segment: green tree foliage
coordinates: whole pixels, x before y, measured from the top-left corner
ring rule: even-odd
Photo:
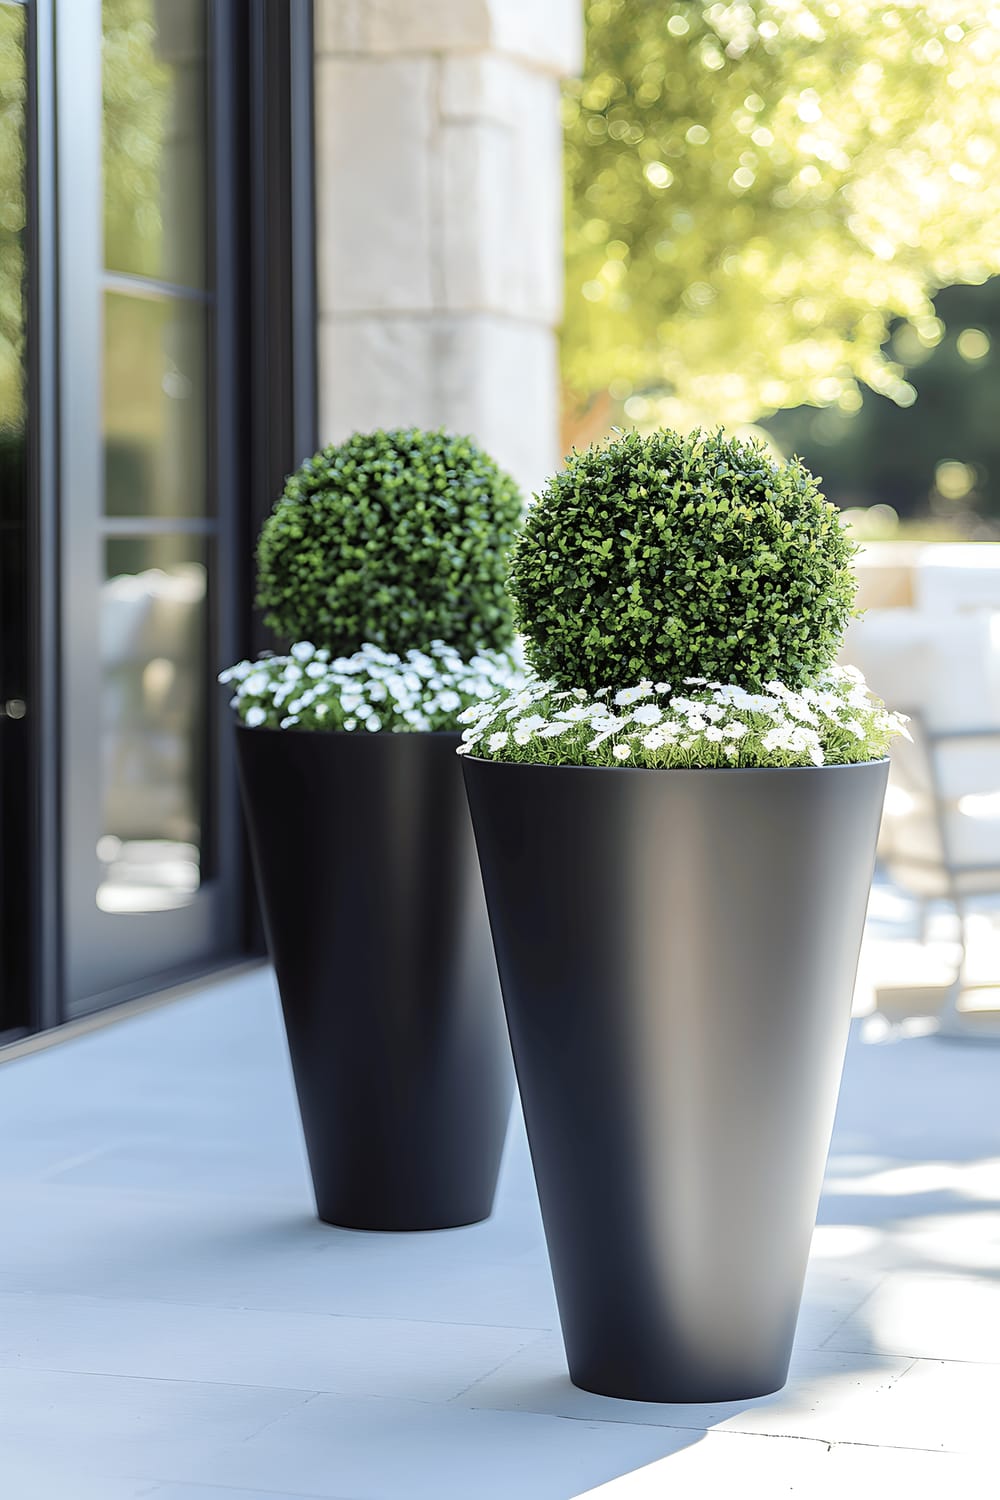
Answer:
[[[824,500],[812,475],[797,460],[777,467],[760,444],[698,432],[683,438],[667,430],[643,437],[635,431],[571,457],[531,506],[512,553],[510,586],[529,659],[541,677],[568,688],[598,689],[664,678],[678,690],[689,676],[758,689],[774,678],[791,687],[807,683],[832,662],[848,620],[856,588],[851,566],[854,548],[841,526],[837,509]]]
[[[893,320],[906,319],[918,335],[934,320],[931,294],[955,282],[979,282],[1000,269],[1000,17],[994,9],[956,6],[952,0],[772,0],[708,5],[688,0],[587,0],[588,52],[585,76],[566,90],[568,291],[564,357],[566,381],[577,393],[664,393],[652,416],[665,422],[746,421],[800,402],[857,407],[860,381],[904,406],[915,398],[901,365],[882,350]]]

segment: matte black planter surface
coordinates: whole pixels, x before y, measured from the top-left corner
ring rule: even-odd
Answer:
[[[572,1380],[583,1388],[620,1398],[677,1402],[739,1400],[775,1391],[785,1382],[844,1059],[853,991],[888,763],[783,770],[652,770],[493,763],[466,757],[464,765],[513,1048]]]
[[[315,732],[239,728],[237,734],[238,761],[257,880],[277,979],[320,1219],[346,1227],[389,1231],[443,1228],[479,1221],[491,1213],[513,1089],[513,1076],[488,923],[454,734]]]

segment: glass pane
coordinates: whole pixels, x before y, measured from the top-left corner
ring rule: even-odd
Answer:
[[[184,517],[204,514],[206,503],[206,450],[205,309],[199,303],[107,292],[104,304],[104,402],[105,510],[108,515]]]
[[[26,1024],[25,934],[28,930],[24,872],[28,851],[27,802],[28,746],[24,702],[27,661],[27,580],[26,319],[26,16],[23,8],[0,5],[0,713],[0,953],[0,1031]]]
[[[106,580],[101,589],[101,705],[102,821],[97,853],[104,870],[96,901],[102,911],[121,914],[175,909],[190,904],[200,885],[204,784],[208,761],[206,705],[207,611],[207,569],[204,543],[192,537],[162,536],[137,539],[113,539],[106,544]]]
[[[106,268],[201,288],[205,285],[206,129],[206,0],[103,0],[104,231]]]
[[[26,17],[24,9],[0,5],[0,460],[3,482],[0,486],[1,517],[8,519],[9,485],[13,473],[21,474],[24,443],[25,266],[24,235],[26,220],[25,170],[26,80]]]

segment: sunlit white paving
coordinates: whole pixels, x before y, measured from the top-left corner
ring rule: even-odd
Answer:
[[[1000,1047],[920,1036],[866,1044],[856,1022],[789,1383],[784,1391],[760,1401],[678,1407],[610,1401],[576,1390],[567,1378],[523,1129],[513,1124],[494,1218],[470,1229],[401,1237],[340,1231],[315,1222],[273,981],[264,969],[0,1066],[0,1494],[7,1500],[567,1500],[699,1500],[703,1497],[941,1495],[991,1499],[997,1494],[993,1444],[1000,1398]]]

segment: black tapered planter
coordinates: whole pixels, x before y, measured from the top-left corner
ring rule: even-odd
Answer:
[[[621,1398],[677,1402],[736,1400],[770,1393],[785,1382],[839,1086],[888,763],[782,770],[653,770],[491,763],[467,757],[464,764],[515,1061],[572,1380],[582,1388]]]
[[[237,727],[241,787],[271,956],[275,967],[319,1216],[333,1225],[374,1230],[419,1230],[451,1227],[483,1220],[492,1209],[513,1089],[513,1074],[481,882],[454,734],[283,731]]]

